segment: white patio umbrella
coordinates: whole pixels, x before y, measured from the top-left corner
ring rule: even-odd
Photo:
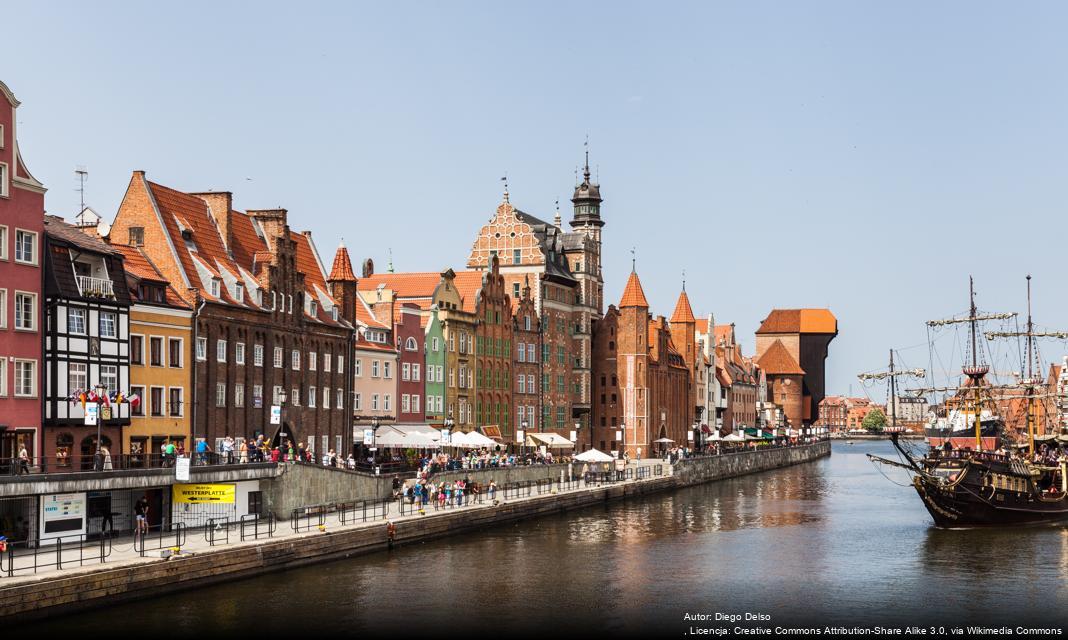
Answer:
[[[604,462],[612,462],[615,458],[596,449],[590,449],[573,457],[576,461],[599,463]]]

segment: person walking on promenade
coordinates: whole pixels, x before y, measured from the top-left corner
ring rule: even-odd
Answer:
[[[400,482],[399,475],[395,474],[392,480],[392,496],[395,500],[399,495],[400,487],[401,483]]]
[[[491,501],[495,500],[495,496],[497,488],[497,486],[494,480],[491,480],[488,486],[488,494]]]

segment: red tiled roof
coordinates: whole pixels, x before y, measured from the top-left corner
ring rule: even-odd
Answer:
[[[463,300],[463,310],[470,313],[474,313],[476,309],[476,298],[478,293],[481,288],[484,271],[470,270],[457,272],[454,282],[457,291]]]
[[[766,372],[770,374],[783,375],[805,375],[804,371],[789,352],[783,343],[779,340],[775,340],[768,348],[760,358],[758,362],[759,366]]]
[[[305,283],[309,291],[313,291],[313,285],[317,286],[325,292],[328,291],[325,278],[308,235],[291,231],[290,236],[296,247],[296,268],[305,275]]]
[[[698,319],[695,322],[695,331],[704,334],[708,334],[708,318]]]
[[[270,258],[263,260],[260,256],[264,253],[271,255],[270,248],[265,240],[257,232],[251,217],[244,213],[237,211],[230,211],[230,229],[233,240],[231,250],[237,263],[247,266],[251,270],[254,259],[263,262],[269,262]]]
[[[409,273],[377,273],[370,276],[358,279],[358,290],[363,291],[373,291],[381,284],[393,291],[396,297],[400,298],[431,297],[441,280],[440,272],[411,272]]]
[[[768,315],[757,331],[758,334],[793,333],[828,334],[837,333],[837,322],[835,317],[829,309],[775,309]]]
[[[678,299],[676,307],[670,320],[673,323],[691,323],[695,322],[695,318],[693,314],[691,304],[684,289]]]
[[[378,319],[364,300],[359,296],[357,296],[356,313],[356,320],[365,325],[377,328],[385,328],[387,329],[392,328]]]
[[[184,226],[192,232],[192,239],[202,263],[214,270],[216,261],[222,264],[235,275],[239,273],[238,267],[230,257],[217,227],[209,212],[207,203],[200,198],[174,190],[150,181],[146,181],[159,208],[166,230],[177,253],[179,262],[192,287],[198,288],[202,297],[212,301],[237,304],[222,287],[222,299],[211,296],[210,288],[201,283],[191,252],[182,237],[178,221],[179,217]]]
[[[166,304],[181,308],[190,308],[178,295],[171,285],[144,253],[141,249],[127,245],[111,244],[112,248],[118,250],[124,257],[123,265],[126,273],[136,278],[165,284]],[[136,291],[131,291],[131,297],[137,299]]]
[[[733,329],[732,325],[728,324],[723,324],[719,325],[714,325],[714,341],[716,345],[723,341],[727,341],[731,336]]]
[[[343,243],[338,247],[335,255],[331,271],[328,279],[332,281],[345,281],[347,282],[356,281],[347,249]]]
[[[648,308],[649,305],[636,272],[632,271],[627,282],[620,304],[620,308],[629,307],[644,307]]]

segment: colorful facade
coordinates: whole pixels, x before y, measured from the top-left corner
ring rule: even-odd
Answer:
[[[164,444],[172,442],[190,451],[191,435],[191,373],[193,364],[192,308],[182,300],[139,248],[126,245],[110,245],[124,255],[124,266],[132,304],[130,311],[130,394],[139,401],[130,405],[130,423],[122,435],[122,452],[141,457],[134,463],[147,465],[158,462]]]
[[[0,80],[0,461],[16,458],[23,446],[32,458],[37,459],[43,452],[41,436],[42,396],[40,385],[42,370],[42,248],[44,244],[44,186],[30,174],[23,161],[17,138],[17,110],[20,104],[8,87]]]

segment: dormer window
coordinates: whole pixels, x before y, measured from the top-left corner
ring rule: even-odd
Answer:
[[[217,298],[220,297],[220,280],[217,278],[212,278],[210,285],[210,291],[212,296]]]
[[[335,306],[331,308],[331,312],[332,320],[336,322],[339,319],[338,310],[336,306]]]
[[[244,302],[244,286],[240,283],[236,283],[236,300],[239,304]]]
[[[317,317],[318,311],[318,305],[316,301],[312,300],[310,303],[310,315],[313,317]]]
[[[262,307],[263,305],[263,290],[258,288],[256,292],[257,304]]]
[[[129,244],[132,246],[139,247],[144,245],[144,227],[129,227]]]

